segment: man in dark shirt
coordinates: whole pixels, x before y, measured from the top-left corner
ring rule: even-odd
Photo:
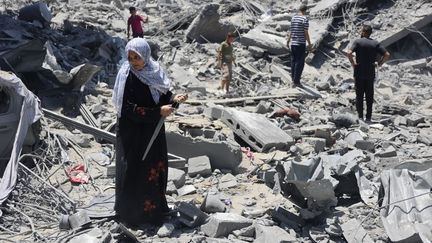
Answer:
[[[354,69],[354,73],[356,97],[356,107],[359,118],[363,120],[363,104],[364,96],[366,96],[366,103],[367,107],[366,118],[366,122],[371,122],[372,110],[374,91],[375,66],[380,66],[389,59],[390,55],[380,44],[378,41],[371,39],[372,29],[370,25],[363,25],[361,32],[361,38],[354,41],[351,47],[348,51],[348,57]],[[378,63],[376,63],[377,57],[379,54],[380,56]],[[353,53],[355,53],[355,60]]]

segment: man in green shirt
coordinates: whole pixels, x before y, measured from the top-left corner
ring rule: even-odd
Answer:
[[[221,45],[219,49],[218,50],[218,65],[221,69],[223,74],[221,84],[221,89],[226,91],[227,94],[229,91],[229,86],[232,79],[232,64],[235,63],[235,57],[233,54],[233,48],[232,44],[234,40],[234,36],[232,33],[228,33],[225,41],[221,43]]]

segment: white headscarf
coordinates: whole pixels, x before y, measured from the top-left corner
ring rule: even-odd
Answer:
[[[129,63],[129,61],[125,61],[122,65],[117,75],[113,91],[113,102],[117,109],[117,113],[120,118],[121,113],[125,84],[130,71],[143,83],[149,86],[153,100],[158,104],[161,94],[166,94],[170,87],[170,80],[159,63],[154,60],[151,56],[151,50],[149,45],[145,39],[141,38],[135,38],[128,42],[125,49],[127,57],[129,51],[133,51],[139,55],[144,60],[145,64],[144,68],[140,70],[135,70]]]

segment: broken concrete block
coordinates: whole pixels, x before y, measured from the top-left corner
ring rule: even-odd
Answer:
[[[173,181],[168,181],[166,189],[166,194],[169,195],[177,194],[177,188],[174,183]]]
[[[322,0],[324,1],[320,1],[312,8],[310,10],[311,15],[324,14],[328,13],[329,12],[333,12],[337,10],[342,4],[346,2],[345,0]]]
[[[231,110],[225,110],[222,117],[223,122],[232,129],[234,133],[240,137],[258,152],[265,152],[274,147],[279,150],[287,149],[295,143],[294,139],[278,127],[271,122],[263,115],[230,109]]]
[[[290,212],[285,209],[281,207],[276,207],[271,213],[273,220],[281,224],[283,224],[295,230],[295,231],[299,231],[305,224],[305,221],[299,216]]]
[[[291,82],[291,74],[281,66],[276,63],[273,62],[270,67],[272,75],[275,75],[276,77],[280,77],[280,78],[283,82],[287,84]]]
[[[432,133],[421,130],[419,135],[417,137],[417,142],[422,143],[429,146],[432,146]]]
[[[225,237],[232,232],[252,225],[253,221],[237,214],[225,213],[216,213],[210,217],[210,220],[205,224],[201,226],[201,229],[204,234],[210,237]]]
[[[204,115],[209,118],[212,119],[216,120],[221,118],[224,110],[223,106],[217,105],[213,105],[215,106],[206,107],[204,110]]]
[[[35,20],[38,21],[43,24],[48,23],[52,20],[52,15],[46,3],[42,2],[38,2],[31,5],[21,8],[19,11],[18,19],[26,21],[31,22]]]
[[[99,72],[102,68],[98,66],[92,64],[86,63],[81,65],[80,65],[73,68],[70,72],[70,75],[71,73],[73,77],[70,82],[74,90],[75,89],[80,89],[82,85],[83,85],[92,79],[95,74]]]
[[[425,118],[414,114],[412,115],[410,115],[406,117],[407,121],[407,125],[409,126],[416,127],[418,124],[423,123],[425,122]]]
[[[348,133],[344,140],[346,143],[352,146],[356,146],[355,145],[357,141],[362,141],[363,139],[363,138],[360,133],[361,132],[355,131],[351,131],[353,132]]]
[[[255,219],[261,217],[265,215],[267,211],[268,210],[264,208],[260,208],[256,209],[256,208],[251,209],[247,208],[242,211],[242,215],[248,217],[246,218],[251,218]]]
[[[233,234],[238,237],[242,236],[243,237],[249,237],[254,238],[255,236],[255,227],[256,226],[252,225],[251,226],[243,228],[242,229],[233,231]]]
[[[168,181],[172,181],[174,184],[176,188],[180,188],[184,186],[185,182],[185,172],[182,170],[169,167],[168,170]]]
[[[258,58],[262,58],[264,56],[265,50],[261,48],[254,46],[249,46],[248,51],[249,49],[249,51],[252,55],[253,57]]]
[[[286,46],[286,39],[283,37],[268,33],[264,32],[262,27],[258,27],[249,31],[249,32],[242,36],[241,40],[241,44],[245,46],[253,46],[261,48],[267,51],[268,53],[276,55],[286,54],[288,52],[288,48]]]
[[[293,242],[297,242],[297,239],[285,230],[277,226],[265,226],[258,224],[257,223],[255,227],[256,235],[256,240],[253,242],[260,243],[278,243]]]
[[[203,212],[193,204],[192,203],[180,202],[181,203],[177,203],[177,208],[180,214],[179,221],[188,227],[194,228],[202,224],[207,220],[209,216]]]
[[[375,156],[385,158],[391,157],[395,157],[397,156],[397,152],[395,148],[392,146],[390,146],[385,149],[383,149],[379,151],[376,154],[375,152]]]
[[[169,153],[175,154],[182,157],[193,157],[205,155],[209,157],[211,164],[212,169],[224,169],[235,170],[241,162],[242,158],[241,148],[238,144],[231,140],[225,141],[221,141],[217,142],[210,140],[198,138],[194,138],[187,136],[183,136],[177,133],[171,132],[166,133],[167,140],[167,144]]]
[[[88,215],[86,210],[81,210],[74,214],[69,216],[68,221],[72,229],[77,229],[81,227],[85,226],[91,223],[91,221]]]
[[[211,166],[209,158],[206,156],[198,156],[200,157],[189,158],[188,163],[188,174],[191,178],[197,175],[200,175],[204,177],[212,174]]]
[[[226,210],[227,209],[225,204],[220,200],[219,196],[210,194],[207,194],[206,197],[201,205],[200,209],[204,212],[209,213],[225,212]]]
[[[270,110],[271,104],[270,102],[262,101],[260,101],[255,110],[255,113],[261,114],[265,114]]]
[[[328,211],[332,207],[336,206],[338,201],[335,195],[332,183],[329,180],[325,179],[323,180],[311,181],[307,182],[303,181],[287,181],[286,185],[282,189],[284,193],[291,196],[292,199],[300,206],[309,210],[314,213],[313,217],[320,215],[323,212]]]
[[[302,135],[313,135],[315,134],[317,130],[327,131],[334,132],[336,129],[337,128],[333,125],[316,125],[314,126],[309,126],[301,127],[300,130]]]
[[[355,147],[362,150],[367,151],[373,151],[375,146],[375,143],[373,141],[369,140],[357,140],[355,144]]]
[[[315,88],[316,87],[318,91],[326,91],[330,90],[330,84],[326,82],[319,82],[315,84]]]
[[[195,18],[186,31],[186,38],[191,41],[194,40],[200,43],[207,43],[207,41],[220,43],[220,42],[224,41],[228,32],[233,32],[236,28],[231,24],[220,21],[220,16],[218,12],[219,6],[218,4],[209,4],[204,6],[199,15]]]
[[[339,126],[347,128],[351,127],[353,125],[358,123],[358,119],[356,116],[356,115],[346,112],[344,113],[333,113],[331,121],[335,123],[338,127]]]
[[[169,223],[164,223],[159,229],[157,232],[158,237],[167,237],[171,236],[172,232],[175,230],[175,226],[173,224]]]
[[[221,177],[221,179],[219,181],[218,188],[221,190],[230,188],[235,187],[237,186],[237,182],[236,177],[229,173]]]
[[[329,85],[335,86],[337,84],[333,76],[334,75],[329,74],[327,75],[322,79],[321,78],[321,82],[331,84]]]
[[[347,222],[341,225],[344,237],[347,241],[349,243],[372,243],[374,242],[364,229],[361,224],[361,222],[356,219],[352,219]]]
[[[181,196],[192,194],[196,192],[196,190],[195,186],[191,185],[186,185],[182,187],[178,189],[177,188],[178,195]]]
[[[310,144],[314,147],[314,151],[317,153],[324,151],[324,150],[326,146],[326,139],[313,137],[307,137],[303,139],[304,141]]]

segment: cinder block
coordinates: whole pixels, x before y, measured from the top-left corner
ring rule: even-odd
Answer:
[[[197,176],[195,175],[207,176],[212,174],[211,165],[209,158],[206,156],[200,156],[198,157],[190,158],[188,161],[188,175],[191,177]]]
[[[254,149],[259,152],[265,152],[274,147],[280,150],[286,150],[295,143],[293,138],[267,119],[264,115],[258,114],[234,110],[235,109],[226,109],[222,115],[222,121],[233,130],[233,132],[241,138]]]

